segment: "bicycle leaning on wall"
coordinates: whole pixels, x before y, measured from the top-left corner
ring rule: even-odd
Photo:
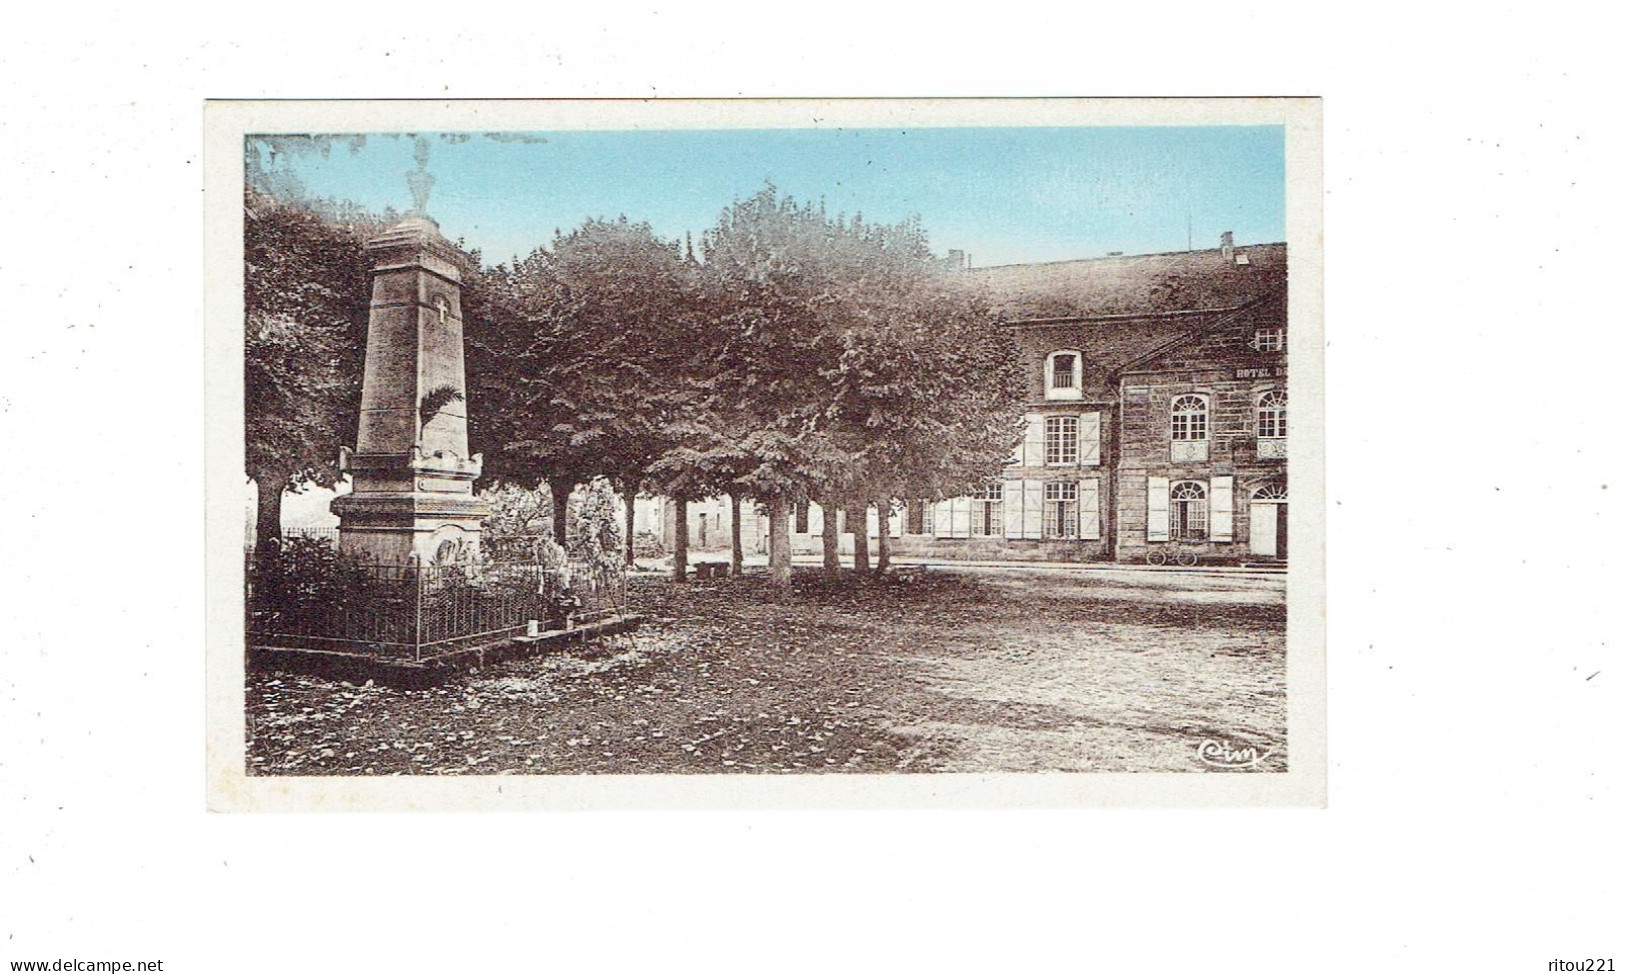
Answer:
[[[1175,539],[1163,544],[1154,544],[1148,548],[1145,557],[1147,563],[1154,566],[1159,566],[1175,564],[1186,567],[1196,566],[1198,559],[1198,553],[1195,547]]]

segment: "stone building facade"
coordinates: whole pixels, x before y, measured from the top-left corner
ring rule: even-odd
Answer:
[[[1287,436],[1286,293],[1280,289],[1253,302],[1199,332],[1180,339],[1125,367],[1119,374],[1121,447],[1117,463],[1118,485],[1116,558],[1140,561],[1154,545],[1187,545],[1205,561],[1285,561],[1287,548]]]
[[[1285,558],[1286,253],[1283,243],[1235,247],[1228,234],[1215,250],[988,268],[966,274],[989,292],[1015,338],[1028,376],[1025,432],[1001,478],[972,496],[910,503],[894,536],[896,553],[942,558],[1053,561],[1139,560],[1164,541],[1196,549],[1205,562]]]
[[[872,509],[866,521],[871,553],[884,522],[895,555],[961,560],[1054,561],[1141,561],[1152,547],[1168,544],[1194,548],[1206,563],[1285,559],[1286,246],[1279,243],[1235,246],[1228,232],[1215,249],[961,270],[964,282],[987,295],[1015,339],[1028,378],[1024,431],[1000,477],[970,496],[901,500],[885,519]],[[724,545],[727,500],[694,502],[689,517],[691,547]],[[800,555],[821,554],[824,511],[815,503],[799,507],[792,521],[792,551]],[[767,520],[746,515],[747,550],[765,550]],[[852,524],[836,511],[842,553],[853,550]],[[707,520],[705,544],[698,544],[701,515]]]

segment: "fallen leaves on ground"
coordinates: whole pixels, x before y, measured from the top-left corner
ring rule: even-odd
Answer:
[[[792,599],[774,599],[761,575],[680,585],[639,578],[633,596],[648,620],[640,629],[549,655],[459,675],[436,687],[407,690],[283,672],[251,672],[248,681],[248,767],[254,774],[527,774],[1085,770],[1202,770],[1193,750],[1204,736],[1276,748],[1263,767],[1278,771],[1285,763],[1284,587],[1277,581],[1191,578],[1177,585],[1150,573],[1000,572],[933,572],[912,585],[798,574]]]

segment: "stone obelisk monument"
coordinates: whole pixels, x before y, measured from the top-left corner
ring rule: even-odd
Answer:
[[[415,206],[403,220],[366,244],[375,262],[356,450],[341,458],[353,481],[353,492],[335,499],[331,508],[339,517],[340,552],[383,564],[441,564],[478,552],[480,525],[490,506],[473,496],[473,482],[481,470],[481,456],[468,456],[467,411],[458,255],[425,210],[433,177],[426,171],[428,142],[419,138],[416,153],[418,169],[407,174]]]

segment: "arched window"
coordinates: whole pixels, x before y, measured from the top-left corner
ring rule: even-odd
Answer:
[[[1187,395],[1176,398],[1173,402],[1171,413],[1171,438],[1176,441],[1204,441],[1208,438],[1207,403],[1204,397],[1196,395]]]
[[[1256,407],[1257,425],[1257,436],[1262,439],[1277,439],[1286,437],[1286,407],[1287,399],[1285,393],[1279,390],[1265,391],[1258,399]]]
[[[1257,487],[1251,494],[1254,501],[1287,501],[1287,491],[1284,484],[1272,482]]]
[[[1208,511],[1207,490],[1200,482],[1184,481],[1173,484],[1170,490],[1170,535],[1174,540],[1201,541],[1206,539],[1208,530]]]
[[[1075,350],[1061,350],[1049,353],[1045,365],[1045,385],[1046,399],[1081,399],[1082,371],[1082,354]]]

